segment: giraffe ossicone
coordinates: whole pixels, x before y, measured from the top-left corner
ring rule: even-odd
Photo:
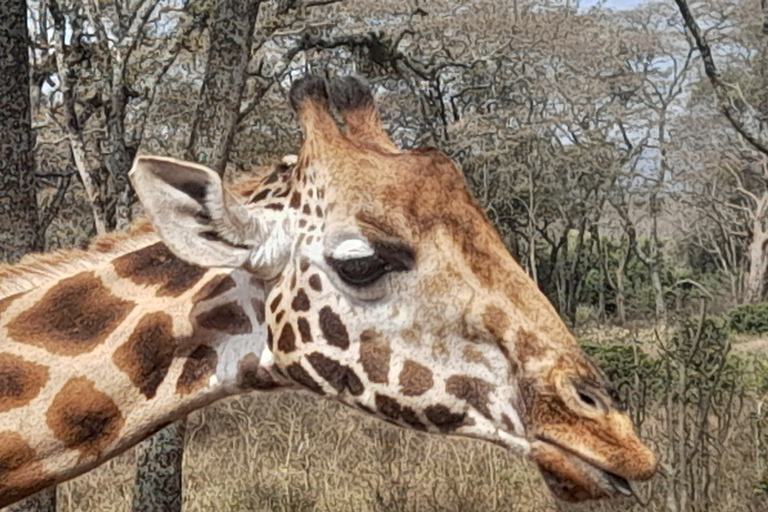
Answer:
[[[30,258],[15,266],[0,266],[0,507],[89,470],[137,443],[165,424],[225,396],[252,391],[298,387],[335,398],[396,425],[416,430],[485,439],[532,458],[554,494],[571,502],[632,493],[629,482],[646,480],[656,472],[656,459],[614,401],[609,384],[598,368],[588,361],[550,303],[510,255],[493,227],[467,191],[465,179],[453,162],[436,149],[402,150],[389,139],[378,118],[370,91],[358,79],[306,77],[295,82],[289,96],[302,125],[304,140],[297,158],[284,161],[264,180],[247,179],[228,192],[217,174],[203,166],[168,158],[138,157],[131,172],[131,180],[152,224],[139,220],[128,234],[98,238],[88,251],[70,251]],[[330,110],[340,113],[346,129],[339,129]]]

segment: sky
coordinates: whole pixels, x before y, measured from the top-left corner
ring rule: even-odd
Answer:
[[[645,2],[647,0],[606,0],[604,4],[605,7],[619,10],[622,9],[631,9]],[[585,9],[597,4],[601,0],[581,0],[580,6]]]

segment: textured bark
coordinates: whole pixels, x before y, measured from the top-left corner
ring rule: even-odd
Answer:
[[[745,293],[744,302],[752,304],[762,302],[766,285],[766,277],[768,273],[768,230],[765,225],[768,221],[768,191],[757,202],[752,221],[752,238],[748,247],[747,254],[749,265],[749,270],[745,278]]]
[[[222,0],[217,7],[211,26],[210,46],[206,71],[186,156],[190,160],[204,163],[223,174],[236,128],[242,96],[246,80],[246,70],[250,57],[250,51],[255,24],[261,0],[240,1],[236,0]]]
[[[211,27],[211,40],[205,77],[186,155],[187,159],[205,164],[223,174],[239,117],[241,100],[246,81],[246,75],[257,14],[261,0],[242,2],[235,0],[222,0],[218,6]],[[142,443],[137,473],[133,506],[134,512],[180,512],[182,500],[182,470],[185,424],[183,420],[168,427]]]
[[[165,428],[139,445],[138,468],[134,491],[133,510],[144,512],[177,512],[181,510],[182,500],[182,471],[181,471],[186,422],[180,421]]]
[[[0,101],[0,188],[0,261],[15,261],[28,252],[42,250],[44,243],[43,234],[39,228],[38,214],[36,200],[36,184],[34,164],[34,136],[31,125],[28,46],[29,38],[26,21],[26,0],[6,0],[0,3],[0,57]]]

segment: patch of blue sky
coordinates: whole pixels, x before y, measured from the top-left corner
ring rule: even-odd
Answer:
[[[618,10],[627,10],[636,8],[643,4],[648,3],[652,0],[581,0],[579,3],[581,9],[585,9],[585,10],[598,5],[602,5],[603,7]]]

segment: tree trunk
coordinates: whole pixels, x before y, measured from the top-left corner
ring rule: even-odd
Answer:
[[[29,37],[27,23],[27,0],[8,0],[0,3],[0,55],[4,56],[0,61],[0,125],[0,262],[14,262],[29,252],[44,250],[44,233],[40,228],[36,198],[36,184],[34,157],[34,135],[31,122],[31,106],[29,86]],[[54,512],[56,508],[56,490],[53,486],[7,508],[8,512]]]
[[[239,117],[241,99],[246,81],[246,75],[255,23],[261,0],[242,2],[235,0],[222,0],[218,6],[211,26],[209,54],[205,77],[186,155],[187,159],[206,164],[223,175]],[[141,443],[133,506],[134,512],[180,512],[182,502],[182,472],[185,420],[181,420]]]
[[[768,270],[768,230],[765,225],[768,220],[768,190],[758,200],[756,197],[756,203],[752,219],[751,240],[747,252],[749,270],[745,279],[745,289],[744,302],[750,304],[761,302],[763,298]]]
[[[750,304],[760,303],[763,300],[766,278],[768,271],[768,234],[758,233],[753,235],[753,239],[748,248],[749,267],[749,271],[746,277],[744,302]]]
[[[182,500],[182,469],[184,440],[187,423],[183,420],[172,424],[159,432],[139,445],[138,468],[134,491],[133,510],[137,512],[172,512],[181,510]]]
[[[36,185],[34,158],[34,135],[31,125],[31,110],[29,88],[29,61],[28,50],[29,36],[26,22],[27,8],[26,0],[6,0],[0,3],[0,60],[0,147],[0,261],[12,262],[29,252],[42,250],[44,246],[44,236],[40,229],[36,199]]]
[[[186,155],[187,159],[206,164],[223,175],[237,124],[242,95],[245,88],[246,74],[255,24],[261,0],[240,1],[236,0],[222,0],[216,10],[212,23],[207,66]]]

